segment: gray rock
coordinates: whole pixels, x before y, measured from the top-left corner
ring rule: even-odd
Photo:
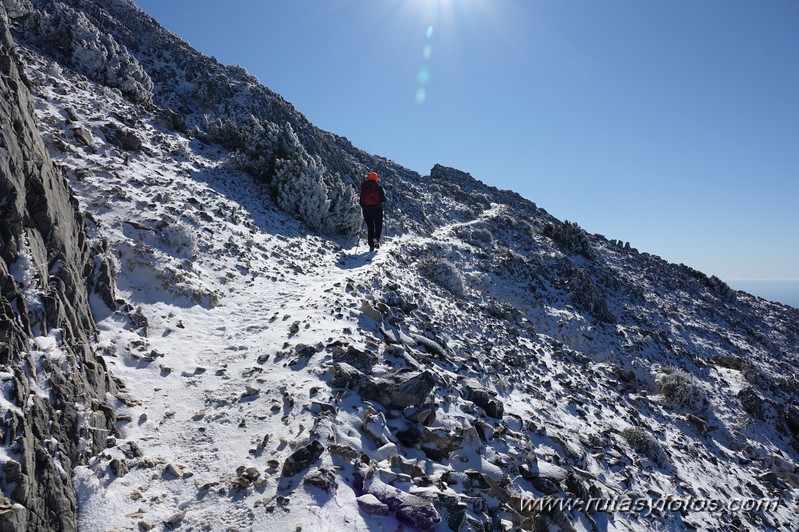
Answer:
[[[358,393],[365,399],[369,400],[378,398],[378,391],[376,383],[368,376],[349,364],[343,362],[334,364],[333,371],[333,377],[331,382],[331,386],[337,388],[342,388],[354,391]]]
[[[308,468],[319,459],[325,449],[323,445],[317,440],[315,440],[309,444],[300,448],[287,458],[283,465],[282,472],[282,477],[291,477]]]
[[[119,143],[121,148],[128,151],[139,151],[142,146],[142,141],[137,135],[130,131],[120,131],[117,135],[117,139]]]
[[[19,531],[28,530],[28,510],[20,504],[13,502],[0,494],[0,530],[12,532]]]
[[[76,139],[82,144],[90,148],[93,144],[93,139],[91,133],[84,129],[80,127],[73,128],[73,134]]]
[[[377,387],[379,391],[381,403],[388,408],[395,408],[402,409],[410,406],[423,404],[435,386],[435,382],[432,373],[428,371],[416,372],[407,377],[382,378],[377,383]]]
[[[364,494],[356,499],[359,507],[365,514],[372,516],[388,516],[390,511],[388,505],[384,504],[373,495],[371,494]]]
[[[381,322],[383,318],[381,313],[377,309],[376,310],[368,300],[363,300],[361,308],[362,313],[376,321]]]
[[[430,428],[425,428],[423,434],[423,440],[420,446],[425,455],[432,460],[439,462],[448,458],[453,451],[459,448],[463,440],[461,435],[450,432],[450,430],[444,427],[434,427]]]
[[[441,517],[433,504],[426,499],[403,491],[387,484],[377,478],[373,478],[364,485],[364,492],[372,495],[396,514],[398,520],[409,524],[421,531],[433,531],[441,521]]]
[[[307,476],[303,481],[304,485],[317,488],[328,494],[335,494],[337,490],[336,474],[332,471],[327,469],[318,469]]]
[[[112,472],[118,479],[126,475],[129,471],[129,467],[125,459],[112,459],[109,465]]]
[[[336,363],[346,363],[366,374],[371,373],[373,366],[377,363],[378,359],[377,355],[370,351],[362,351],[350,345],[346,350],[342,349],[336,349],[333,354],[333,361]]]
[[[461,389],[461,393],[464,398],[483,408],[488,416],[495,418],[501,419],[504,413],[504,404],[499,400],[478,381],[470,378],[465,380]]]
[[[560,491],[560,486],[554,481],[548,478],[542,477],[536,477],[531,481],[534,487],[539,491],[545,495],[552,495]]]

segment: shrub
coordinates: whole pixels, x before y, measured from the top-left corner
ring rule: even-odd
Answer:
[[[183,222],[176,221],[165,226],[159,234],[159,240],[172,251],[174,251],[174,255],[179,257],[194,258],[199,254],[196,235],[194,230]]]
[[[275,193],[278,204],[285,210],[296,214],[311,228],[315,230],[323,230],[324,220],[329,204],[323,180],[324,168],[319,158],[310,156],[302,146],[290,126],[288,126],[291,143],[291,150],[285,157],[277,159],[275,163],[276,172],[271,184]]]
[[[329,201],[329,205],[326,226],[328,231],[335,234],[350,235],[356,235],[360,228],[362,218],[359,210],[355,207],[359,203],[354,187],[348,185],[338,175],[334,176],[326,175],[324,179]]]
[[[208,130],[212,137],[225,147],[235,151],[233,161],[235,166],[269,183],[279,206],[284,210],[296,215],[313,230],[329,233],[351,235],[356,234],[360,224],[360,218],[355,191],[343,181],[339,175],[330,175],[319,157],[309,154],[288,122],[283,129],[273,122],[252,118],[239,124],[229,121],[216,121],[208,124]]]
[[[425,277],[451,292],[454,296],[464,296],[464,282],[458,270],[448,261],[440,257],[434,257],[423,260],[419,265],[419,272]]]
[[[571,252],[576,253],[590,259],[594,257],[594,253],[592,249],[586,233],[578,224],[571,222],[565,221],[559,224],[549,224],[544,229],[543,234],[559,244],[564,248]]]
[[[474,229],[471,234],[472,241],[482,244],[484,248],[489,248],[493,246],[494,240],[493,236],[489,230],[483,229]]]
[[[705,391],[697,381],[689,374],[681,370],[675,369],[661,378],[659,385],[662,394],[668,403],[685,411],[690,413],[703,414],[707,412],[710,403]]]
[[[621,432],[621,436],[625,439],[635,452],[648,458],[659,466],[664,468],[668,463],[668,458],[659,441],[644,429],[640,427],[628,427]]]
[[[606,323],[616,323],[617,320],[615,316],[610,310],[607,301],[601,292],[584,272],[578,270],[575,274],[569,281],[571,296],[571,302],[577,309],[589,313],[599,320]]]
[[[132,101],[147,104],[152,102],[152,92],[154,84],[144,69],[125,47],[120,45],[107,33],[101,31],[82,13],[58,2],[53,2],[49,12],[34,11],[26,22],[26,31],[40,35],[42,39],[51,49],[60,51],[68,65],[95,81],[119,90]]]

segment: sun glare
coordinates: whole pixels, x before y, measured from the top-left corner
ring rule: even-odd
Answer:
[[[435,83],[435,72],[433,68],[433,61],[442,48],[441,41],[458,42],[457,32],[471,33],[483,26],[492,4],[486,0],[415,0],[417,1],[404,3],[404,15],[412,22],[411,27],[416,27],[416,34],[421,38],[421,42],[416,41],[420,47],[420,62],[416,71],[415,102],[420,105],[425,104],[430,94],[434,92],[430,85]],[[498,5],[496,0],[493,5]]]

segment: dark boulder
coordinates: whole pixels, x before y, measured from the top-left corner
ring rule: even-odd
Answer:
[[[291,477],[308,468],[316,462],[325,450],[324,446],[317,440],[315,440],[309,444],[298,449],[290,456],[285,460],[282,470],[282,477]]]
[[[483,408],[487,415],[493,418],[501,419],[504,413],[504,406],[502,402],[496,398],[494,394],[481,385],[476,379],[467,379],[463,384],[461,391],[463,398]]]

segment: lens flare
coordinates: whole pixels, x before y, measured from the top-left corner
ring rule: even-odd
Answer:
[[[420,85],[424,85],[428,83],[430,76],[429,70],[426,68],[421,68],[417,74],[417,80]]]
[[[423,63],[417,72],[417,80],[416,103],[420,105],[424,104],[427,98],[427,90],[425,87],[430,81],[430,63],[433,52],[433,46],[431,42],[436,32],[436,26],[439,20],[440,0],[430,0],[427,5],[426,14],[426,27],[424,33],[425,43],[422,49],[422,55]]]

